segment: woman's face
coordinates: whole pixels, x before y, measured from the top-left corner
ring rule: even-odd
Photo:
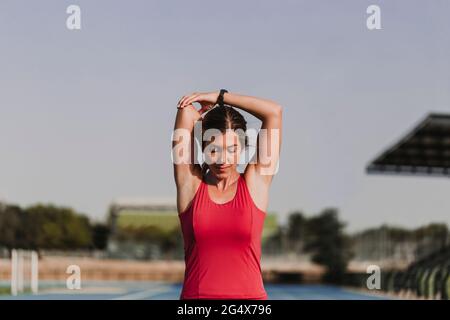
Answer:
[[[224,177],[229,176],[232,172],[237,170],[237,166],[239,162],[239,158],[241,151],[241,146],[238,135],[235,131],[228,129],[225,134],[218,131],[214,133],[214,135],[207,141],[211,140],[204,149],[205,160],[208,165],[210,170],[218,177]]]

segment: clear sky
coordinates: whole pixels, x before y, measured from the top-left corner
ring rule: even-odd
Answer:
[[[283,141],[279,172],[273,181],[269,209],[280,213],[282,220],[291,210],[301,210],[310,216],[329,206],[338,208],[350,231],[386,223],[412,227],[431,222],[450,222],[449,178],[432,177],[367,176],[364,170],[368,162],[404,134],[429,112],[450,112],[450,4],[449,0],[345,1],[147,1],[80,1],[43,1],[1,0],[0,9],[0,199],[22,205],[44,202],[70,206],[96,219],[104,219],[111,200],[118,197],[176,197],[170,152],[170,141],[178,98],[194,91],[212,91],[223,87],[233,92],[269,98],[278,102],[284,107]],[[66,28],[66,7],[74,3],[81,7],[81,30],[71,31]],[[366,9],[371,3],[381,6],[381,30],[368,30],[366,26]],[[260,125],[255,118],[248,116],[250,127]]]

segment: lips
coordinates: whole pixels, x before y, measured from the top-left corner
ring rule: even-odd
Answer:
[[[218,166],[218,169],[222,170],[226,169],[230,167],[230,165],[226,165],[228,166]]]

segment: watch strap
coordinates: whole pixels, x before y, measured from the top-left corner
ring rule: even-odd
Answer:
[[[224,89],[221,89],[216,103],[220,106],[223,106],[224,104],[224,100],[223,102],[224,98],[224,93],[228,93],[228,90]]]

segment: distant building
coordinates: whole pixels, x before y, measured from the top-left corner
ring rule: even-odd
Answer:
[[[161,257],[162,252],[159,244],[155,241],[141,240],[124,238],[123,234],[128,230],[145,230],[146,233],[151,233],[154,228],[168,233],[180,227],[179,226],[176,204],[172,199],[129,198],[121,198],[112,202],[109,209],[109,215],[108,220],[111,232],[108,243],[107,250],[110,257],[114,258],[137,259],[156,259]]]

